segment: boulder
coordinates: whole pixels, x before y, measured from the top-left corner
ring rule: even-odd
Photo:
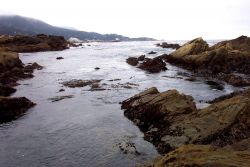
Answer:
[[[144,138],[152,143],[156,146],[160,153],[166,153],[180,147],[185,144],[212,144],[221,147],[249,137],[250,137],[249,128],[250,130],[250,96],[241,94],[225,100],[215,103],[214,103],[206,108],[198,110],[195,106],[192,97],[181,94],[175,90],[171,90],[160,93],[154,88],[152,88],[127,100],[122,103],[122,109],[125,109],[124,114],[141,128],[145,134]]]
[[[166,63],[161,59],[156,58],[152,59],[146,58],[148,59],[146,59],[141,63],[138,65],[138,68],[142,69],[151,73],[158,73],[158,72],[167,70],[166,65]]]
[[[138,59],[134,57],[129,57],[126,61],[129,65],[136,66],[138,63]]]
[[[31,107],[35,105],[35,104],[26,98],[24,97],[17,97],[13,98],[9,97],[0,97],[0,123],[1,123],[13,120],[19,117],[23,114]]]
[[[138,57],[137,60],[140,61],[144,61],[145,57],[145,55],[142,55]]]
[[[156,54],[158,52],[152,51],[151,51],[147,54]]]
[[[60,60],[65,59],[62,57],[58,57],[55,59]]]
[[[79,87],[92,86],[101,82],[101,80],[80,80],[72,79],[74,80],[67,81],[60,83],[67,87],[74,88]]]

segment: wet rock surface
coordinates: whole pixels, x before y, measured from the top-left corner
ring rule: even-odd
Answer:
[[[170,90],[165,92],[159,93],[156,88],[151,88],[139,94],[138,94],[131,98],[122,102],[122,109],[124,109],[124,115],[138,125],[143,131],[145,135],[144,138],[154,144],[161,153],[166,153],[180,147],[185,144],[211,144],[220,147],[222,147],[250,137],[250,131],[249,133],[250,123],[249,117],[250,111],[250,101],[249,94],[243,95],[240,94],[233,97],[213,104],[206,108],[198,110],[193,101],[192,97],[181,94],[175,90]]]
[[[133,66],[136,66],[139,62],[137,58],[133,57],[129,57],[126,61],[127,63]]]
[[[62,82],[61,84],[65,85],[64,86],[72,88],[79,87],[91,86],[92,85],[97,84],[102,80],[79,80],[73,79],[73,80]]]
[[[57,96],[47,99],[51,101],[51,102],[55,102],[60,101],[66,99],[72,98],[75,96],[71,95],[66,95],[64,96]]]
[[[0,96],[0,123],[2,123],[10,121],[15,119],[19,117],[23,114],[30,108],[35,105],[35,104],[26,98],[24,97],[19,97],[15,98],[9,97],[4,97]]]
[[[62,57],[58,57],[55,59],[60,60],[65,59]]]

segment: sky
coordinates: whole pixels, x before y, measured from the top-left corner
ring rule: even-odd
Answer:
[[[102,33],[115,33],[131,37],[140,37],[144,36],[158,39],[173,40],[186,40],[201,37],[205,39],[228,39],[235,38],[241,35],[245,35],[250,36],[250,0],[66,0],[2,0],[0,8],[0,14],[15,14],[42,20],[52,25],[67,27],[73,27],[80,30]]]

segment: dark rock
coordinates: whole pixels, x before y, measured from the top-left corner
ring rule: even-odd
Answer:
[[[126,61],[129,65],[136,66],[138,63],[138,59],[134,57],[129,57]]]
[[[212,89],[223,90],[224,90],[224,85],[220,83],[210,80],[204,82],[209,85]]]
[[[24,97],[14,97],[16,98],[8,97],[0,97],[0,123],[7,122],[15,119],[19,117],[23,114],[31,107],[35,105],[35,104],[31,102],[31,101]]]
[[[60,89],[59,92],[64,92],[66,90],[64,89]]]
[[[62,57],[58,57],[55,59],[60,60],[65,59]]]
[[[67,49],[67,45],[68,45],[67,41],[65,40],[63,36],[58,36],[39,34],[41,35],[33,36],[25,36],[21,35],[13,36],[1,36],[0,41],[0,45],[4,50],[8,51],[19,52],[17,53],[24,52],[30,52],[49,51],[54,51]]]
[[[163,71],[167,69],[166,67],[166,63],[161,60],[162,59],[155,58],[153,59],[146,59],[140,64],[139,64],[138,68],[142,69],[151,73],[157,73],[161,71]]]
[[[226,82],[234,86],[250,86],[250,79],[246,78],[244,78],[240,76],[233,74],[225,74],[220,77],[221,78]]]
[[[96,67],[95,70],[100,70],[100,68],[98,67]]]
[[[137,60],[140,61],[144,61],[145,57],[145,55],[142,55],[138,57]]]
[[[16,92],[16,89],[13,88],[9,86],[0,85],[0,96],[9,96],[13,93]]]
[[[34,63],[30,65],[25,66],[24,68],[24,72],[29,73],[34,73],[32,72],[36,69],[37,70],[42,70],[43,68],[43,67],[35,62],[36,63]]]
[[[157,52],[153,51],[152,51],[147,54],[157,54]]]
[[[164,43],[159,44],[161,43],[156,44],[156,46],[164,48],[166,48],[179,49],[180,47],[180,45],[178,44],[169,44],[166,42],[162,42]]]

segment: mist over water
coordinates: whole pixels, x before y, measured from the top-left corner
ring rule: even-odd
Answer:
[[[187,81],[184,77],[179,77],[180,72],[190,74],[186,70],[167,64],[168,70],[155,74],[150,74],[127,64],[125,59],[131,56],[139,56],[144,54],[148,57],[154,57],[166,53],[172,52],[174,50],[160,48],[153,45],[158,42],[120,42],[118,43],[90,43],[90,46],[84,44],[84,48],[73,48],[65,51],[53,52],[25,53],[20,56],[21,60],[26,64],[36,62],[45,67],[44,69],[34,73],[35,78],[20,81],[14,96],[24,96],[38,104],[17,120],[11,122],[0,126],[0,166],[7,167],[25,167],[29,166],[38,167],[52,166],[69,167],[78,167],[82,166],[86,167],[109,166],[133,166],[138,163],[142,163],[147,160],[151,159],[158,155],[154,146],[143,139],[143,133],[130,121],[124,116],[119,103],[135,94],[153,86],[157,87],[161,91],[165,91],[171,89],[176,89],[183,93],[193,96],[199,108],[209,105],[204,102],[238,89],[226,84],[223,91],[212,89],[209,85],[205,84],[204,79],[200,78],[194,82]],[[101,84],[105,83],[108,89],[103,91],[89,91],[90,87],[76,88],[71,88],[63,87],[62,82],[67,81],[73,79],[102,79]],[[134,143],[140,155],[132,154],[125,154],[119,149],[118,144],[124,141]],[[74,98],[66,99],[52,103],[49,98],[63,95],[72,95]],[[129,83],[134,83],[133,89],[129,89],[116,85]],[[151,51],[157,51],[156,55],[146,55]],[[63,60],[55,60],[59,56],[63,57]],[[218,41],[209,41],[210,45]],[[58,92],[62,88],[66,90],[63,92]],[[94,70],[97,66],[101,70]],[[110,81],[108,80],[121,79],[116,81]],[[184,41],[179,41],[179,43],[184,43]]]

